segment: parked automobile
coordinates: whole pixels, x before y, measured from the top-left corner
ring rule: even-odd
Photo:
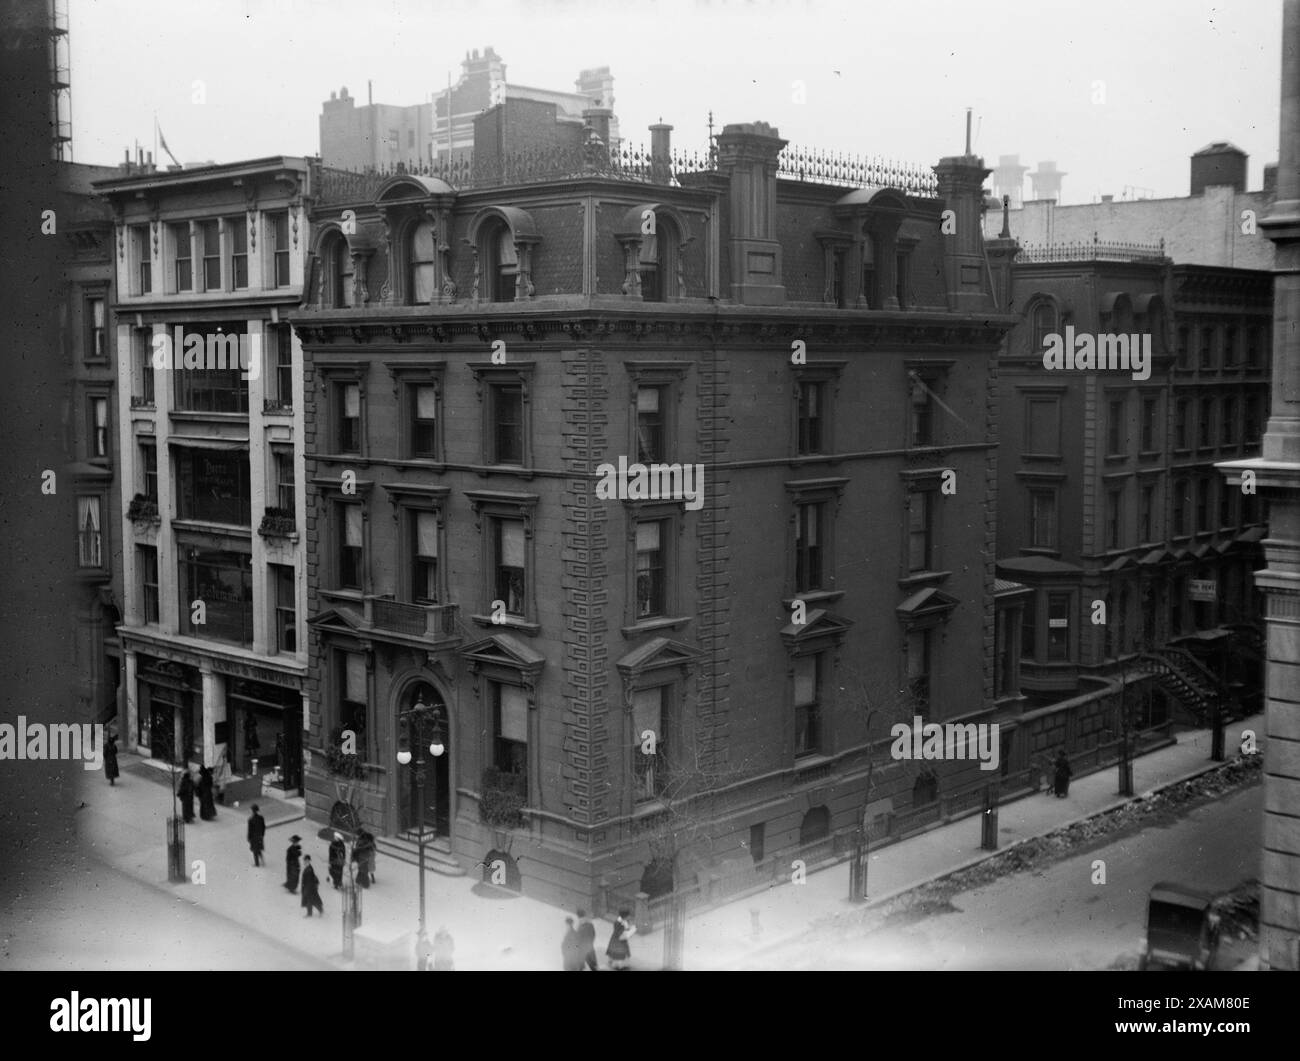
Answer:
[[[1219,946],[1220,916],[1214,907],[1214,896],[1174,883],[1163,882],[1155,885],[1149,894],[1146,929],[1142,944],[1138,969],[1143,970],[1206,970],[1212,968]]]

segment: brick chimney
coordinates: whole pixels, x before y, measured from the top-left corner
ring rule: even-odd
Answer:
[[[938,190],[945,209],[954,211],[954,232],[943,236],[948,305],[951,310],[972,312],[989,308],[990,296],[982,227],[984,200],[983,183],[992,171],[985,166],[982,158],[969,154],[942,158],[934,168],[938,178]]]
[[[747,305],[779,305],[785,303],[785,290],[782,281],[781,246],[775,238],[776,176],[778,155],[788,142],[779,137],[778,131],[765,122],[726,125],[717,139],[719,171],[729,179],[728,203],[730,223],[731,298],[737,303]]]
[[[673,126],[661,122],[649,126],[651,138],[650,144],[652,179],[655,183],[668,184],[671,178],[671,147],[670,136]]]
[[[593,131],[608,148],[610,144],[610,125],[613,114],[612,109],[600,107],[591,107],[583,110],[582,115],[585,125]]]

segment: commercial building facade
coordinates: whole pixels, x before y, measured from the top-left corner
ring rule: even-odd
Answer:
[[[116,317],[109,336],[119,364],[115,420],[121,455],[119,469],[124,610],[120,633],[124,670],[123,746],[150,755],[230,768],[235,776],[257,773],[290,795],[300,790],[306,654],[302,634],[304,603],[301,366],[286,311],[301,304],[308,239],[309,166],[302,158],[274,157],[246,162],[152,171],[101,181],[95,187],[111,203],[115,217]]]

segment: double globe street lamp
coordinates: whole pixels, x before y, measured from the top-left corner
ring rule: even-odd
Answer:
[[[418,968],[422,971],[427,968],[430,949],[426,929],[425,876],[425,798],[424,791],[427,761],[424,756],[426,744],[424,735],[426,726],[431,727],[427,744],[428,751],[436,760],[446,751],[442,736],[442,719],[440,706],[425,704],[422,690],[415,704],[398,715],[398,723],[405,723],[405,731],[399,737],[399,747],[396,757],[399,764],[405,766],[412,763],[412,747],[416,748],[415,769],[419,863],[419,923],[417,941]],[[434,790],[434,826],[436,831],[437,813],[437,787],[435,783]]]

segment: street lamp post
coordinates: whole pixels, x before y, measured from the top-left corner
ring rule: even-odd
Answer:
[[[399,723],[406,722],[407,735],[397,753],[397,761],[404,766],[412,761],[411,746],[416,747],[415,773],[417,812],[419,883],[419,921],[416,947],[419,970],[424,971],[428,965],[429,948],[426,926],[425,851],[425,798],[424,791],[427,761],[424,756],[425,745],[421,735],[425,721],[431,718],[433,729],[428,749],[435,760],[444,753],[441,726],[441,713],[438,706],[424,704],[422,691],[415,705],[400,714]],[[434,785],[434,827],[436,831],[437,812],[436,801],[438,787]]]

